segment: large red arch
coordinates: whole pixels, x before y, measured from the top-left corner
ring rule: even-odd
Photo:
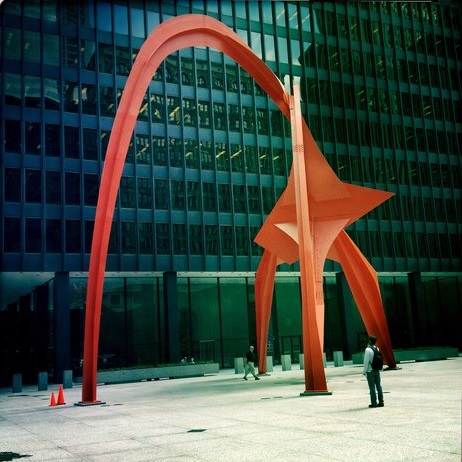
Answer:
[[[239,63],[256,81],[290,121],[290,97],[277,77],[240,37],[222,23],[210,17],[199,15],[183,15],[171,19],[158,26],[148,37],[138,54],[127,81],[114,122],[106,153],[98,199],[91,251],[86,304],[82,404],[98,403],[96,393],[97,361],[102,299],[108,244],[118,189],[130,141],[144,96],[155,72],[164,59],[174,51],[194,46],[207,46],[221,51]],[[310,185],[314,186],[311,193],[319,195],[318,200],[328,199],[332,197],[350,197],[349,191],[345,189],[320,152],[314,149],[311,167],[306,172]],[[303,136],[311,137],[306,123],[302,120]]]

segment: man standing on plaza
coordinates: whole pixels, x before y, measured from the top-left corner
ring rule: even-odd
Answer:
[[[376,336],[369,336],[367,345],[364,356],[363,373],[366,376],[369,388],[371,401],[370,408],[382,407],[384,406],[383,393],[381,382],[380,369],[376,369],[372,367],[374,359],[374,355],[378,352],[378,348],[375,346],[376,342]],[[378,403],[376,402],[378,397]]]
[[[261,380],[256,376],[254,367],[255,357],[254,351],[254,347],[252,345],[249,347],[249,351],[246,353],[245,360],[245,374],[243,378],[245,380],[247,380],[247,376],[250,372],[256,380]]]

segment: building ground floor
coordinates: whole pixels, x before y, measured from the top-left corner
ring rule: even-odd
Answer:
[[[242,357],[256,336],[254,288],[255,273],[220,273],[167,272],[163,273],[107,273],[103,294],[98,369],[175,363],[185,356],[194,357],[195,361],[215,361],[222,367],[233,367],[235,357]],[[8,303],[0,313],[0,387],[9,385],[13,373],[23,373],[23,383],[35,383],[39,371],[48,371],[51,381],[61,382],[63,370],[72,369],[77,376],[81,374],[83,351],[86,291],[88,277],[86,273],[59,272],[14,302]],[[394,349],[436,346],[452,346],[462,350],[460,327],[462,323],[462,273],[379,273],[379,279],[384,307]],[[345,358],[364,349],[366,331],[343,273],[324,273],[325,322],[324,331],[324,350],[330,360],[334,351],[342,350]],[[276,278],[268,340],[268,353],[277,365],[282,354],[291,354],[294,362],[298,362],[302,347],[301,309],[299,273],[279,272]]]

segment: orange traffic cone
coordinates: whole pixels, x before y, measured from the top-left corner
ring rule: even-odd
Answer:
[[[62,385],[60,385],[58,393],[57,405],[62,405],[66,404],[65,402],[63,389]]]
[[[52,392],[51,395],[50,399],[50,403],[49,406],[56,406],[56,401],[54,392]]]

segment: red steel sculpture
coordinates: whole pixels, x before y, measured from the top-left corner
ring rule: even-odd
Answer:
[[[203,15],[182,15],[164,22],[153,31],[140,49],[127,81],[115,118],[106,153],[97,205],[91,252],[86,303],[82,398],[81,404],[97,404],[96,381],[101,308],[108,245],[117,194],[130,141],[144,96],[155,72],[165,58],[177,50],[194,46],[205,46],[219,50],[236,61],[251,75],[291,122],[294,149],[293,164],[287,187],[257,235],[256,242],[265,248],[256,276],[257,337],[259,352],[259,372],[266,372],[267,337],[276,267],[283,262],[291,263],[299,259],[301,273],[305,378],[305,393],[327,392],[322,355],[324,320],[324,305],[322,287],[322,269],[326,257],[340,262],[368,332],[377,335],[379,344],[389,367],[396,366],[375,272],[345,232],[344,228],[388,198],[392,194],[342,183],[332,170],[318,148],[301,115],[298,86],[294,88],[295,97],[290,96],[276,76],[239,36],[219,21]]]

